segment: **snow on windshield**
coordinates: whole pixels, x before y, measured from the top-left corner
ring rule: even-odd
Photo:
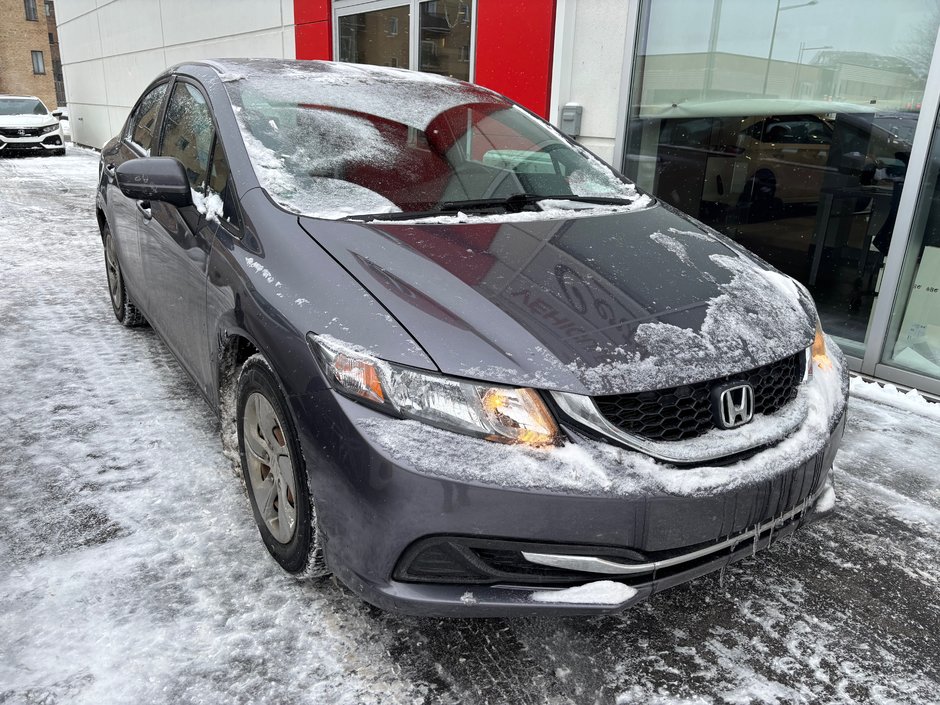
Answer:
[[[283,208],[313,217],[336,219],[351,215],[434,211],[440,203],[503,198],[521,193],[556,197],[570,196],[636,199],[636,188],[583,148],[569,144],[561,134],[490,91],[432,74],[342,63],[246,62],[233,62],[220,77],[232,100],[250,158],[261,184]]]

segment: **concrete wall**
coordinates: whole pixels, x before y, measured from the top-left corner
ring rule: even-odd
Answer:
[[[23,0],[0,0],[0,93],[38,96],[51,111],[57,107],[53,74],[53,62],[51,53],[45,12],[42,0],[37,0],[37,21],[27,21]],[[43,51],[45,74],[34,74],[31,51]]]
[[[63,0],[56,5],[60,48],[73,140],[79,144],[100,147],[119,131],[134,103],[148,83],[167,67],[187,60],[232,57],[262,57],[295,58],[293,0],[202,0]]]
[[[557,0],[551,100],[549,119],[556,125],[560,125],[560,108],[571,101],[583,106],[580,142],[606,160],[612,162],[615,136],[618,128],[618,111],[621,99],[624,55],[630,4],[639,0]]]

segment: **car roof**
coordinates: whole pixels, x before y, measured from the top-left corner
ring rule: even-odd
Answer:
[[[0,99],[17,99],[36,100],[41,102],[37,96],[18,95],[6,94],[0,94]]]
[[[243,83],[269,99],[306,106],[362,113],[423,130],[433,118],[453,107],[470,104],[512,105],[512,101],[488,89],[438,74],[346,62],[312,61],[277,59],[219,59],[178,64],[166,72],[192,76],[205,82],[217,77],[230,94],[239,92]]]

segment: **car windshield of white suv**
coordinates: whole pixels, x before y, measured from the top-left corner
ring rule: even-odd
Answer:
[[[263,187],[286,209],[315,217],[396,220],[468,213],[481,215],[544,211],[544,204],[574,203],[577,210],[634,204],[639,195],[634,186],[598,159],[528,113],[491,92],[436,76],[339,64],[308,71],[301,68],[224,76],[252,163]]]
[[[43,103],[35,99],[14,99],[4,98],[0,100],[0,115],[8,116],[23,115],[47,115],[48,112]]]

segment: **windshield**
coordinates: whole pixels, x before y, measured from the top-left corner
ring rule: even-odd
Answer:
[[[535,208],[539,198],[613,199],[627,202],[637,196],[636,189],[600,160],[565,139],[555,129],[489,91],[435,76],[338,64],[307,71],[297,69],[264,75],[239,75],[226,81],[250,156],[262,184],[277,201],[292,211],[322,218],[339,218],[369,214],[421,214],[474,208],[505,209]]]
[[[48,112],[42,102],[36,99],[28,98],[0,98],[0,115],[47,115]]]

